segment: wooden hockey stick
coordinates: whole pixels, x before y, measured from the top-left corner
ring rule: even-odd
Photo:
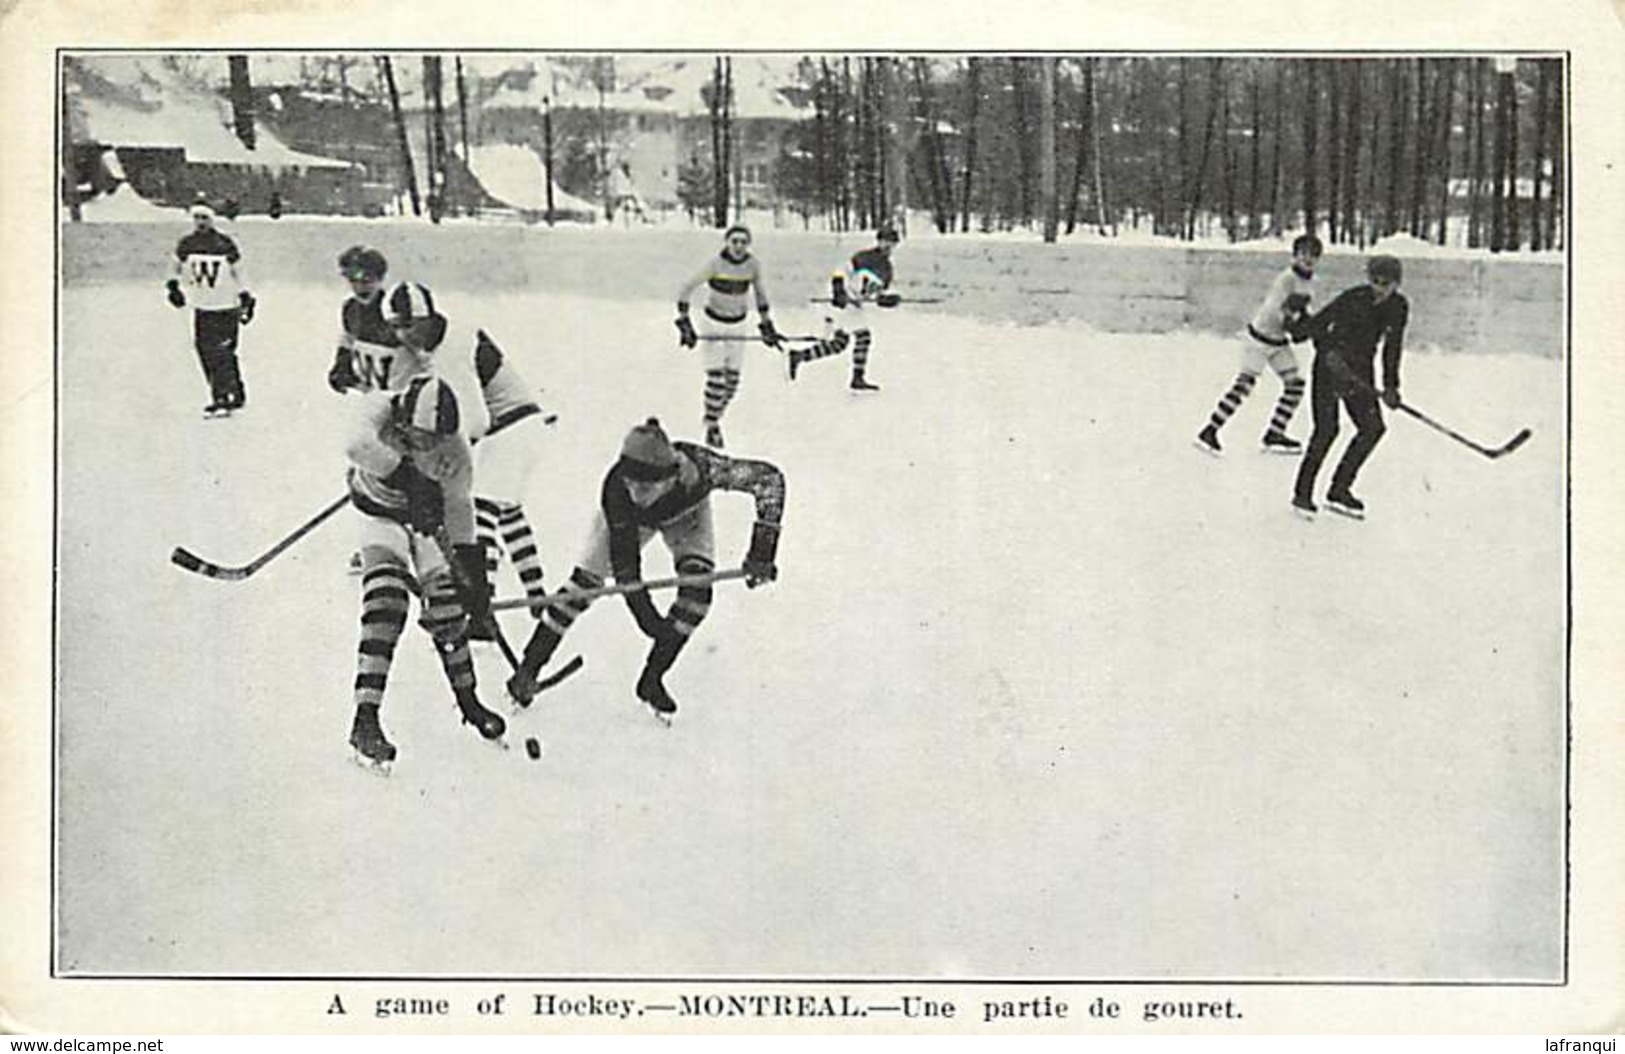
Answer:
[[[626,594],[640,591],[709,584],[719,581],[743,578],[747,573],[740,567],[699,574],[684,574],[661,579],[612,584],[585,590],[565,587],[537,601],[524,596],[493,601],[490,608],[494,611],[524,608],[537,608],[559,606],[573,601],[598,599],[605,596]]]
[[[184,569],[207,577],[225,581],[240,581],[251,576],[350,502],[351,496],[346,492],[263,554],[245,565],[230,567],[203,559],[182,546],[177,546],[171,553],[171,562]],[[486,439],[499,434],[511,425],[528,418],[518,418],[495,427],[480,439]],[[546,415],[544,410],[543,423],[550,426],[556,419],[556,415]]]
[[[1524,428],[1499,447],[1490,448],[1480,444],[1446,426],[1419,410],[1401,401],[1394,408],[1451,438],[1489,459],[1496,459],[1515,451],[1532,436],[1530,428]],[[1327,356],[1333,371],[1370,394],[1380,397],[1381,393],[1376,387],[1355,375],[1348,368],[1335,354],[1331,353]],[[1316,365],[1320,361],[1317,353]]]
[[[759,335],[729,334],[717,333],[719,334],[702,334],[697,337],[698,341],[713,342],[758,342],[766,343],[765,339]],[[781,334],[780,339],[786,341],[817,341],[823,338],[811,335],[791,335]]]
[[[248,578],[313,530],[350,502],[351,496],[347,493],[334,501],[305,523],[258,557],[246,564],[236,567],[224,566],[199,557],[185,548],[178,546],[172,551],[171,561],[182,568],[208,577],[228,581],[238,581]]]

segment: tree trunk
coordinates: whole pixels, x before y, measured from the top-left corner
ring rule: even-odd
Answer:
[[[1255,63],[1251,84],[1252,128],[1251,145],[1251,168],[1249,184],[1249,214],[1248,233],[1250,238],[1258,238],[1262,232],[1260,188],[1263,131],[1262,88],[1262,66]]]
[[[1303,60],[1305,88],[1303,103],[1303,206],[1304,234],[1316,233],[1319,218],[1318,183],[1316,170],[1318,149],[1319,112],[1319,97],[1320,93],[1318,64],[1314,59]]]
[[[1510,138],[1508,126],[1511,109],[1512,77],[1508,74],[1496,72],[1495,143],[1492,195],[1491,252],[1500,252],[1508,247],[1508,234],[1506,204],[1506,192],[1509,175],[1509,158]]]
[[[977,137],[980,103],[980,64],[978,58],[970,57],[967,61],[966,79],[967,83],[968,107],[960,197],[960,232],[968,232],[970,219],[973,189],[977,165]]]
[[[1220,99],[1225,90],[1225,84],[1222,58],[1215,58],[1213,62],[1208,93],[1209,100],[1200,148],[1194,165],[1188,197],[1189,206],[1185,230],[1186,239],[1192,240],[1196,237],[1197,225],[1203,202],[1205,182],[1220,105]]]
[[[388,56],[378,56],[377,60],[386,84],[402,163],[402,169],[414,216],[422,216],[422,210],[409,141],[391,61]]]
[[[1402,196],[1406,105],[1406,79],[1403,59],[1392,61],[1389,73],[1389,103],[1388,110],[1390,134],[1388,141],[1388,189],[1382,234],[1387,237],[1400,229],[1404,200]]]
[[[1272,136],[1272,156],[1270,182],[1270,233],[1278,238],[1282,232],[1283,190],[1283,152],[1282,137],[1285,127],[1285,64],[1276,67],[1274,106],[1274,128]]]
[[[1514,251],[1520,249],[1522,245],[1518,182],[1519,129],[1516,72],[1509,72],[1503,76],[1507,113],[1508,153],[1507,162],[1507,249]]]
[[[1231,143],[1231,110],[1228,80],[1222,80],[1219,95],[1220,118],[1220,163],[1223,176],[1223,217],[1227,240],[1232,243],[1238,240],[1236,209],[1236,155]]]
[[[460,135],[462,148],[461,153],[463,164],[471,169],[466,82],[461,56],[456,56],[455,63]]]
[[[1073,148],[1074,165],[1067,201],[1065,234],[1071,235],[1075,231],[1084,174],[1087,168],[1090,137],[1092,130],[1093,90],[1092,58],[1085,57],[1078,61],[1082,72],[1082,86],[1080,94],[1078,125]]]
[[[1436,190],[1438,206],[1438,228],[1437,245],[1448,245],[1448,232],[1451,203],[1451,177],[1456,168],[1452,150],[1457,70],[1460,63],[1454,60],[1445,60],[1442,69],[1442,86],[1438,100],[1439,114],[1437,125],[1438,134],[1434,156],[1438,159]]]
[[[1414,237],[1423,238],[1424,204],[1426,200],[1426,176],[1432,138],[1431,109],[1428,105],[1427,76],[1428,68],[1427,60],[1418,58],[1416,62],[1416,97],[1413,157],[1410,185],[1411,192],[1408,225],[1409,233]]]
[[[1361,107],[1363,67],[1355,64],[1348,71],[1348,91],[1346,101],[1346,126],[1347,142],[1343,150],[1344,165],[1343,188],[1344,197],[1343,220],[1345,242],[1357,239],[1364,245],[1360,234],[1362,221],[1359,193],[1361,167],[1360,163],[1362,130]]]
[[[63,60],[63,64],[59,71],[61,76],[59,102],[60,138],[61,154],[59,158],[60,168],[60,188],[63,202],[68,208],[71,222],[82,222],[81,199],[75,149],[71,129],[71,115],[68,90],[66,64],[68,60]]]
[[[911,204],[910,187],[907,179],[908,159],[914,155],[918,142],[918,127],[909,117],[906,96],[906,81],[901,58],[880,59],[882,76],[880,81],[884,137],[884,152],[885,194],[881,222],[895,221],[902,232],[906,234],[908,211]]]
[[[1327,166],[1328,184],[1327,208],[1328,240],[1332,243],[1339,241],[1342,219],[1340,210],[1342,194],[1343,163],[1343,82],[1345,78],[1345,66],[1335,61],[1329,68],[1328,139],[1328,162]]]
[[[1057,220],[1056,116],[1055,93],[1056,60],[1048,56],[1037,59],[1039,118],[1038,152],[1039,174],[1039,201],[1043,227],[1043,240],[1047,243],[1054,243],[1058,235]]]
[[[254,121],[255,109],[247,55],[229,55],[228,60],[228,72],[235,133],[249,151],[256,150],[256,137]]]
[[[1090,90],[1090,100],[1089,111],[1091,131],[1091,149],[1096,209],[1097,227],[1101,234],[1105,233],[1109,212],[1106,194],[1106,185],[1103,173],[1103,152],[1101,147],[1100,124],[1094,88],[1095,59],[1088,58],[1085,65],[1086,80]],[[1115,219],[1112,225],[1112,235],[1116,235]]]
[[[1561,207],[1566,206],[1566,193],[1565,172],[1566,160],[1565,141],[1566,112],[1565,105],[1567,82],[1563,75],[1565,68],[1560,62],[1552,60],[1552,79],[1554,83],[1549,120],[1552,168],[1552,175],[1547,203],[1546,223],[1547,249],[1561,248],[1565,241],[1559,220]]]
[[[1530,222],[1530,247],[1533,252],[1549,247],[1543,239],[1542,222],[1543,183],[1547,147],[1550,87],[1549,82],[1550,63],[1546,60],[1538,60],[1535,108],[1535,132],[1532,161],[1532,188]]]
[[[1468,93],[1470,113],[1468,124],[1471,157],[1468,181],[1469,212],[1468,246],[1476,248],[1483,244],[1481,190],[1485,180],[1485,131],[1483,114],[1484,108],[1483,76],[1484,60],[1472,58],[1469,62]]]
[[[550,97],[544,97],[543,104],[544,162],[544,176],[546,181],[545,196],[546,209],[545,220],[550,228],[555,222],[554,175],[555,166],[554,135]]]

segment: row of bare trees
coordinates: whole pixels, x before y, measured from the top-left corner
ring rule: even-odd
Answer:
[[[1360,245],[1394,233],[1502,250],[1555,248],[1560,241],[1564,186],[1565,99],[1562,61],[1445,56],[1378,58],[935,56],[931,57],[846,57],[803,61],[801,75],[810,88],[813,117],[789,135],[779,167],[780,190],[806,213],[827,216],[835,226],[869,225],[907,204],[928,209],[938,230],[1040,228],[1049,239],[1085,223],[1110,231],[1125,223],[1188,239],[1217,232],[1234,240],[1301,228]]]

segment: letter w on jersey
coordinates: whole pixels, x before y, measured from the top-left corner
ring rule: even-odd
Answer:
[[[222,257],[209,257],[193,256],[188,260],[193,286],[213,288],[217,285],[220,272],[224,261]]]

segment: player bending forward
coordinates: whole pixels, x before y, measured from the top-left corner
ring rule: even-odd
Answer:
[[[464,378],[462,388],[468,387],[470,355],[483,413],[472,415],[467,433],[473,442],[476,533],[490,575],[494,575],[504,550],[530,600],[545,598],[544,571],[534,533],[523,504],[536,463],[532,450],[547,419],[529,387],[485,330],[454,325],[436,309],[431,291],[424,286],[404,283],[392,289],[385,300],[385,319],[402,346],[433,362],[447,377]],[[476,619],[470,635],[477,640],[493,640],[496,626],[490,617]],[[502,437],[491,435],[500,428]]]
[[[745,342],[735,339],[748,314],[748,296],[753,290],[761,340],[770,347],[782,351],[783,341],[770,316],[770,307],[759,260],[750,253],[751,235],[745,226],[735,225],[726,230],[724,248],[683,286],[677,296],[675,323],[682,348],[694,348],[703,334],[709,340],[703,354],[706,377],[703,420],[706,444],[719,450],[725,446],[720,420],[740,385]],[[698,332],[690,317],[690,295],[703,284],[708,289],[700,328]]]
[[[1224,394],[1196,439],[1197,448],[1217,457],[1223,451],[1217,434],[1251,392],[1266,362],[1282,380],[1283,389],[1261,442],[1265,451],[1296,455],[1302,452],[1302,443],[1286,435],[1286,428],[1304,396],[1305,387],[1291,343],[1305,339],[1300,328],[1312,297],[1311,280],[1323,249],[1319,238],[1305,233],[1293,241],[1291,265],[1277,275],[1248,326],[1248,342],[1243,349],[1240,371],[1230,389]]]
[[[177,242],[175,258],[166,286],[168,302],[175,308],[184,308],[190,302],[194,309],[194,347],[211,393],[211,401],[204,409],[205,416],[224,416],[246,405],[246,394],[238,357],[239,327],[251,323],[257,302],[246,286],[240,265],[240,253],[234,241],[214,227],[214,211],[201,202],[190,209],[195,228]]]
[[[792,349],[787,358],[789,379],[795,380],[799,369],[808,362],[840,353],[845,350],[850,334],[853,350],[850,388],[857,391],[875,391],[880,387],[867,380],[866,368],[873,339],[872,325],[874,312],[867,304],[887,310],[900,304],[900,296],[890,290],[894,275],[891,253],[900,240],[897,230],[887,223],[877,230],[876,244],[853,255],[846,271],[834,274],[831,279],[831,306],[840,311],[842,320],[849,329],[837,328],[831,337],[808,349]]]
[[[396,645],[404,629],[414,585],[421,592],[421,624],[432,636],[463,721],[473,725],[486,740],[495,740],[506,732],[503,718],[481,705],[467,641],[469,618],[489,617],[490,592],[483,556],[473,537],[472,462],[456,395],[449,384],[432,374],[421,374],[398,393],[369,395],[364,405],[361,429],[348,447],[350,493],[360,521],[359,546],[363,565],[354,718],[349,740],[359,758],[386,770],[397,752],[382,730],[379,713]]]
[[[714,541],[710,494],[715,489],[750,492],[755,500],[755,522],[744,567],[750,587],[776,579],[775,559],[785,496],[785,481],[779,468],[762,461],[730,458],[695,444],[671,441],[653,417],[627,434],[619,458],[603,479],[600,501],[584,556],[570,577],[574,590],[597,590],[611,573],[618,584],[641,581],[641,548],[657,533],[661,535],[680,575],[707,575],[714,571]],[[708,612],[713,598],[710,583],[681,585],[666,615],[658,613],[646,589],[624,594],[633,619],[653,644],[635,688],[637,697],[665,719],[678,708],[662,681]],[[526,707],[536,693],[536,678],[571,625],[586,611],[592,601],[584,596],[548,606],[526,646],[522,660],[507,686],[516,704]]]

